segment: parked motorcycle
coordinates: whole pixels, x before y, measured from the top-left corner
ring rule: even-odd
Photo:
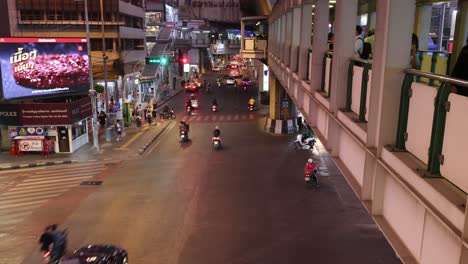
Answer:
[[[221,141],[220,137],[212,137],[213,148],[216,150],[219,150],[221,146]]]
[[[160,118],[163,119],[174,119],[176,118],[175,114],[173,110],[170,110],[170,112],[163,112],[160,114]]]
[[[294,143],[297,149],[312,149],[314,146],[316,142],[315,138],[313,137],[311,137],[304,139],[302,134],[298,134],[297,137],[296,141],[294,141]]]

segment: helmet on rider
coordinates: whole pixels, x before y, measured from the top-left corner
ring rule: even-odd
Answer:
[[[219,130],[219,126],[215,126],[215,129],[218,130]]]
[[[308,163],[313,163],[313,160],[312,159],[308,159]]]

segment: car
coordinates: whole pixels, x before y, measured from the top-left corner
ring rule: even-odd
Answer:
[[[63,258],[59,263],[62,264],[128,264],[128,254],[126,250],[122,248],[111,245],[89,245],[80,248],[76,250],[70,255]]]
[[[250,79],[251,78],[245,77],[242,79],[242,86],[249,86],[249,88],[252,84],[252,83]]]
[[[235,80],[233,77],[228,77],[226,80],[226,84],[229,85],[234,85],[236,81]]]

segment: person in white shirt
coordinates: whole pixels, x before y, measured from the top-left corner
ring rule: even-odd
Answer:
[[[356,25],[356,35],[354,45],[354,52],[355,56],[360,57],[363,51],[364,40],[361,36],[362,32],[362,27],[358,25]]]

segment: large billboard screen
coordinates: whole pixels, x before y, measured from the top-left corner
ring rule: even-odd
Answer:
[[[86,39],[76,38],[0,38],[0,54],[1,88],[3,98],[8,100],[11,99],[57,95],[86,94],[89,89],[89,61],[87,51],[87,44]]]

